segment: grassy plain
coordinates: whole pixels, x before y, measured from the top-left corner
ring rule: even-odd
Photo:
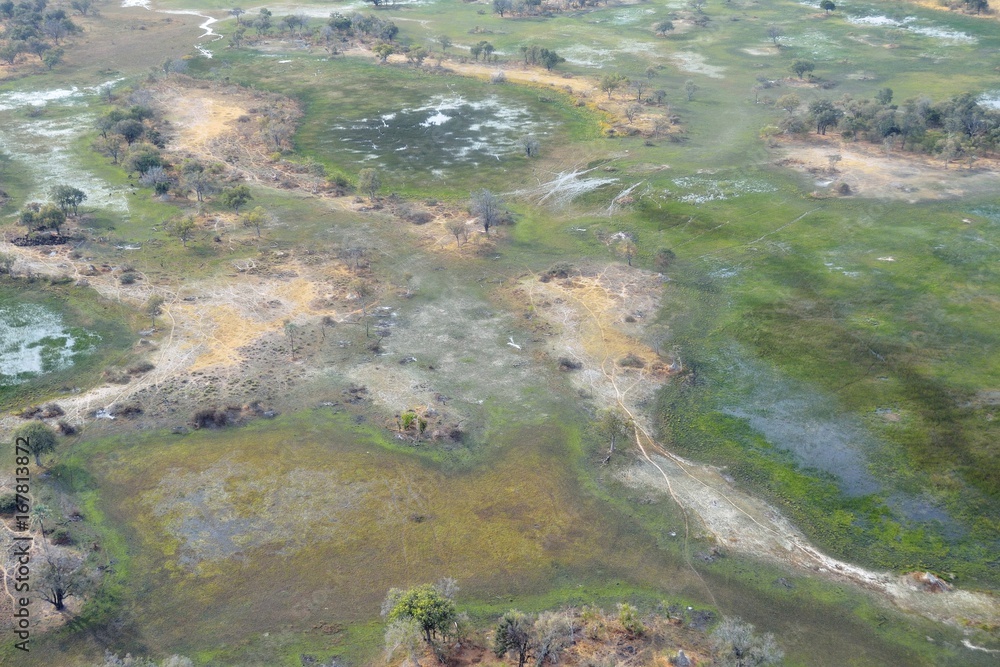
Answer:
[[[658,248],[674,250],[654,331],[682,360],[687,375],[667,384],[650,410],[669,449],[722,466],[740,484],[776,503],[819,547],[853,562],[896,571],[931,570],[966,586],[996,591],[1000,476],[995,397],[1000,355],[996,265],[1000,209],[992,190],[939,201],[809,197],[825,178],[779,168],[759,132],[782,115],[765,100],[794,90],[806,102],[822,96],[869,96],[888,85],[899,99],[996,90],[996,72],[970,68],[1000,47],[993,23],[897,3],[871,3],[829,16],[796,2],[708,4],[709,25],[657,39],[650,26],[680,9],[650,4],[563,13],[551,19],[499,19],[484,4],[438,2],[379,10],[399,22],[402,42],[432,47],[438,34],[451,35],[454,54],[483,38],[495,43],[503,59],[518,59],[518,46],[539,42],[569,58],[558,70],[579,78],[617,71],[663,89],[683,128],[682,142],[601,136],[601,116],[563,92],[483,81],[307,51],[277,41],[267,50],[226,50],[224,41],[212,43],[216,58],[192,60],[192,74],[294,95],[306,111],[293,155],[352,179],[372,158],[342,149],[377,118],[460,99],[477,103],[495,98],[494,116],[513,108],[542,136],[542,157],[529,161],[508,144],[496,160],[454,160],[447,122],[393,137],[408,151],[381,155],[387,191],[463,204],[470,190],[484,185],[508,194],[518,218],[488,258],[444,254],[418,245],[405,225],[386,216],[362,216],[308,196],[254,186],[255,200],[276,214],[266,250],[283,252],[362,242],[373,248],[372,271],[388,284],[419,286],[402,315],[422,324],[388,338],[393,357],[413,353],[419,367],[440,365],[434,388],[471,399],[486,395],[486,405],[469,407],[473,436],[462,448],[409,447],[331,410],[306,411],[233,431],[84,438],[63,461],[55,477],[78,496],[118,565],[76,625],[44,639],[43,649],[71,659],[97,650],[90,637],[121,625],[109,641],[118,650],[187,653],[203,664],[296,664],[299,654],[339,655],[352,664],[374,660],[381,641],[376,608],[387,588],[455,576],[463,588],[459,602],[484,624],[510,606],[541,609],[559,604],[682,601],[745,617],[779,636],[792,664],[988,664],[989,654],[959,649],[959,632],[892,612],[854,590],[804,576],[778,586],[788,572],[738,556],[691,568],[687,560],[708,542],[679,543],[680,515],[666,499],[626,488],[598,462],[601,444],[587,428],[596,407],[540,360],[530,379],[496,351],[533,336],[527,324],[491,321],[504,284],[564,261],[621,261],[606,235],[624,231],[636,236],[637,264],[651,269]],[[89,225],[112,241],[85,248],[98,259],[121,259],[116,243],[143,244],[129,259],[153,281],[206,280],[261,252],[254,244],[223,250],[206,234],[185,250],[165,235],[162,224],[183,209],[130,193],[128,214],[98,209]],[[614,181],[560,204],[514,193],[591,166]],[[382,376],[350,358],[299,393],[336,396],[349,378]],[[76,163],[116,188],[132,185],[122,172],[89,151],[87,134],[72,145]],[[827,91],[793,79],[788,66],[801,57],[816,61],[816,75],[837,85]],[[846,20],[868,14],[897,18],[894,27]],[[616,195],[635,184],[633,203],[609,209]],[[416,318],[436,308],[450,315],[442,324]],[[777,49],[764,33],[771,23],[784,28]],[[28,186],[14,179],[10,213]],[[758,76],[775,83],[754,100]],[[948,39],[911,28],[948,28]],[[682,90],[687,79],[699,86],[689,101]],[[975,641],[995,646],[989,627]],[[23,85],[64,83],[36,76]],[[802,446],[818,440],[833,454]]]

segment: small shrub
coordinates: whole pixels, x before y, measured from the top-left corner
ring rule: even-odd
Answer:
[[[126,285],[130,285],[135,283],[138,279],[138,275],[133,272],[129,272],[121,275],[119,279],[121,284]]]
[[[632,637],[638,637],[645,633],[645,626],[641,621],[635,608],[627,603],[620,603],[618,606],[618,620],[625,632]]]
[[[11,515],[17,512],[17,507],[16,494],[12,493],[5,493],[0,496],[0,514],[5,515]]]
[[[223,409],[210,408],[199,410],[195,412],[192,418],[192,423],[195,428],[223,428],[229,424],[229,416],[227,411]]]
[[[668,248],[661,248],[657,250],[654,260],[654,268],[661,272],[665,271],[672,265],[676,258],[675,252]]]
[[[540,277],[541,282],[548,282],[553,279],[566,279],[573,273],[574,269],[571,264],[561,262],[554,265]]]
[[[634,353],[629,353],[619,361],[619,365],[623,367],[634,368],[645,368],[645,362]]]
[[[69,436],[73,435],[77,433],[77,428],[66,420],[59,420],[58,424],[58,428],[61,434],[65,436]]]
[[[64,528],[57,528],[52,532],[50,539],[53,544],[63,546],[73,544],[74,542],[72,535]]]
[[[141,414],[143,411],[140,405],[135,402],[127,402],[113,407],[110,411],[110,414],[115,417],[129,418],[133,418]]]
[[[155,365],[148,361],[142,361],[128,368],[127,372],[132,375],[137,375],[146,373],[154,369]]]
[[[567,371],[578,370],[582,368],[582,363],[567,357],[560,357],[558,360],[558,368],[562,371]]]
[[[416,210],[418,211],[411,211],[406,217],[407,220],[413,224],[418,225],[427,224],[433,220],[433,215],[428,212]]]
[[[65,413],[62,407],[55,403],[49,403],[42,408],[38,416],[44,419],[46,419],[63,416]]]

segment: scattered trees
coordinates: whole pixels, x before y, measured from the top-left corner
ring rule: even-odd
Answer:
[[[555,51],[543,48],[540,50],[540,62],[549,72],[557,65],[565,61],[565,58],[558,55]]]
[[[261,229],[268,219],[268,213],[262,206],[257,206],[240,217],[241,223],[245,228],[250,228],[255,230],[258,240],[261,235]]]
[[[141,175],[139,179],[140,185],[153,188],[157,195],[162,195],[168,192],[173,182],[173,180],[167,172],[162,166],[155,166],[147,168]]]
[[[629,124],[631,124],[635,118],[642,110],[642,106],[636,103],[633,103],[626,106],[624,113]]]
[[[784,35],[784,30],[778,26],[771,24],[773,25],[768,26],[766,33],[768,37],[772,40],[774,46],[780,46],[779,41],[780,37]]]
[[[27,228],[29,232],[40,231],[48,229],[55,230],[57,234],[61,234],[61,228],[66,219],[65,213],[57,206],[51,203],[43,204],[35,202],[29,202],[19,214],[19,222]]]
[[[632,419],[617,409],[610,409],[603,413],[598,424],[598,429],[601,436],[609,443],[608,461],[614,452],[618,441],[628,438],[632,427]]]
[[[630,80],[630,87],[635,91],[637,96],[636,99],[637,103],[642,101],[642,92],[646,89],[648,85],[648,81],[640,79]]]
[[[184,164],[182,168],[181,185],[187,189],[195,192],[197,201],[200,203],[204,201],[205,196],[216,191],[217,187],[217,183],[214,174],[197,161],[191,161]]]
[[[673,22],[669,20],[663,20],[654,24],[654,30],[656,35],[660,36],[664,36],[675,29]]]
[[[68,550],[50,546],[46,551],[39,571],[38,580],[43,599],[50,603],[58,611],[65,609],[65,603],[69,598],[81,595],[91,588],[95,580],[87,569],[83,556]]]
[[[144,311],[150,318],[151,327],[155,325],[155,319],[162,311],[162,307],[164,303],[164,298],[159,295],[154,295],[149,298],[144,307]]]
[[[684,84],[684,91],[688,102],[692,100],[695,93],[699,88],[692,80],[687,80]]]
[[[71,208],[74,217],[78,215],[78,206],[87,199],[87,195],[83,191],[68,185],[58,185],[51,190],[50,195],[53,200],[60,208],[64,214],[67,214]]]
[[[510,610],[503,615],[496,626],[492,648],[495,655],[499,658],[509,654],[518,661],[518,667],[524,667],[530,650],[532,646],[533,625],[531,617],[517,610]]]
[[[540,149],[540,142],[532,135],[524,135],[519,141],[521,147],[524,151],[526,156],[529,157],[537,156]]]
[[[789,93],[778,98],[775,104],[779,108],[784,110],[791,115],[801,104],[800,98],[794,93]]]
[[[447,228],[450,233],[455,236],[457,246],[460,247],[463,239],[467,238],[467,230],[466,223],[460,220],[454,220],[448,223]]]
[[[817,134],[826,135],[826,129],[835,124],[843,113],[833,105],[829,99],[820,99],[812,102],[808,107],[816,126],[816,130]]]

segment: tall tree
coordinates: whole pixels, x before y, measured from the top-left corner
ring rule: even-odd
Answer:
[[[790,69],[801,79],[804,77],[804,74],[809,73],[815,70],[815,63],[805,60],[795,60]]]
[[[358,190],[367,194],[370,201],[374,202],[377,194],[382,186],[381,176],[377,170],[373,168],[366,168],[359,171]]]
[[[611,98],[613,92],[622,86],[628,83],[628,78],[619,73],[612,73],[603,76],[599,82],[599,89],[607,93],[609,101]]]
[[[222,203],[229,208],[233,209],[234,213],[238,213],[240,208],[253,199],[253,197],[248,186],[244,185],[238,185],[224,191],[221,197]]]
[[[60,207],[64,214],[68,214],[71,208],[75,218],[78,214],[78,206],[87,199],[87,195],[80,189],[67,185],[58,185],[52,189],[50,195],[55,203]]]
[[[479,220],[488,236],[490,228],[502,222],[508,215],[503,199],[494,193],[486,189],[481,189],[471,193],[471,213]]]
[[[186,248],[186,244],[193,236],[197,228],[197,224],[192,216],[185,216],[172,223],[168,228],[168,232],[176,238],[182,241],[182,245]]]
[[[34,420],[19,428],[14,434],[18,444],[27,448],[35,458],[36,465],[41,466],[40,455],[54,451],[56,444],[56,433],[41,421]]]
[[[533,621],[531,617],[517,610],[510,610],[501,617],[495,629],[492,650],[497,657],[501,658],[508,654],[517,659],[519,667],[524,667],[533,643]]]
[[[420,627],[426,642],[430,644],[439,635],[446,635],[449,627],[456,617],[457,613],[454,602],[440,591],[438,587],[431,584],[425,584],[404,591],[397,589],[390,590],[383,606],[384,613],[389,623],[401,619],[413,619]]]

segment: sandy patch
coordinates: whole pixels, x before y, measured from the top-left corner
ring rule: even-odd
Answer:
[[[246,107],[234,102],[231,97],[227,97],[215,92],[196,90],[181,91],[177,89],[172,89],[158,99],[166,110],[166,119],[170,121],[177,133],[169,144],[169,149],[202,152],[208,148],[210,141],[230,131],[237,118],[247,113]]]
[[[710,78],[720,79],[725,77],[722,72],[726,71],[724,67],[720,66],[709,65],[701,54],[690,52],[678,52],[671,55],[670,59],[680,71],[685,72],[704,75]]]
[[[554,358],[568,358],[583,365],[570,375],[575,385],[600,398],[600,404],[615,405],[620,399],[635,407],[652,397],[668,373],[668,368],[657,352],[641,340],[642,321],[655,315],[663,282],[658,274],[613,263],[600,270],[585,268],[567,278],[553,278],[546,283],[534,276],[521,280],[511,295],[548,325],[552,333],[547,351]],[[642,361],[642,368],[621,365],[621,361],[630,355]]]
[[[881,148],[861,143],[846,143],[831,137],[811,137],[809,141],[782,141],[779,145],[779,165],[815,175],[817,189],[822,192],[832,185],[846,183],[856,196],[897,199],[909,202],[952,199],[992,191],[1000,182],[1000,166],[995,161],[977,160],[971,168],[953,162],[948,168],[942,160],[914,154],[892,153],[887,155]],[[835,154],[842,156],[833,173],[829,169],[829,156]]]
[[[743,48],[742,51],[750,55],[757,56],[768,56],[777,55],[780,51],[775,47],[765,47],[763,48]]]

